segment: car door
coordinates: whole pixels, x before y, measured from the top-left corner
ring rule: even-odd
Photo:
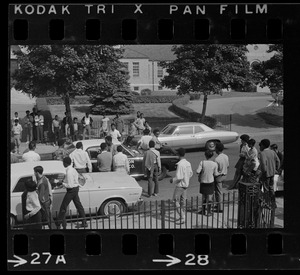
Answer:
[[[206,145],[205,144],[208,139],[207,140],[207,136],[208,135],[204,134],[204,129],[199,125],[194,125],[194,131],[196,143],[197,147],[201,147]]]
[[[130,152],[127,148],[123,147],[123,153],[128,156],[127,157],[129,161],[130,173],[130,175],[135,176],[139,175],[143,175],[143,167],[142,169],[143,163],[143,156],[141,155],[135,155]]]
[[[90,146],[92,147],[88,147],[86,150],[91,160],[92,166],[92,168],[93,172],[97,172],[99,171],[97,165],[97,157],[100,151],[100,146]]]
[[[177,148],[181,147],[186,148],[191,148],[195,146],[196,138],[195,140],[194,130],[192,125],[181,125],[183,126],[178,126],[174,133],[173,134],[174,137],[173,142],[173,146],[171,146]]]

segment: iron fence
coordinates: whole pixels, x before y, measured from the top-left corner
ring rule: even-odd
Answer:
[[[174,201],[170,200],[142,201],[135,204],[129,205],[126,212],[119,214],[116,208],[112,209],[109,216],[104,216],[99,214],[99,209],[88,209],[86,215],[87,229],[178,229],[182,228],[189,229],[214,228],[238,228],[237,218],[238,216],[238,196],[237,192],[223,194],[223,202],[212,201],[208,203],[203,203],[200,196],[193,197],[185,200],[185,206],[176,207]],[[72,213],[72,211],[67,211],[67,225],[66,229],[75,229],[79,227],[83,219],[78,216],[78,213]],[[206,215],[199,214],[200,209],[209,208],[213,209],[219,207],[224,212],[217,212],[211,211],[211,213]],[[22,229],[32,225],[24,223],[13,226],[14,229]],[[54,221],[57,220],[57,213],[55,213],[52,224],[52,229],[56,229]],[[181,219],[180,212],[183,211],[186,220],[181,224]],[[45,229],[50,228],[45,222],[41,225]]]
[[[216,119],[217,122],[216,127],[217,128],[225,129],[231,131],[232,129],[232,114],[222,114],[220,115],[212,115],[212,117]]]

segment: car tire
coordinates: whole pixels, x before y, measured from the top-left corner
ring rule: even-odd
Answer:
[[[211,141],[207,141],[205,145],[205,148],[206,150],[215,151],[216,143],[217,142],[219,141],[213,140],[209,140]]]
[[[125,212],[126,208],[126,206],[124,202],[120,199],[112,199],[104,201],[100,207],[99,212],[100,215],[105,216],[107,217],[116,215],[117,217],[124,212]]]
[[[167,173],[167,167],[166,166],[162,166],[162,168],[158,176],[158,180],[160,181],[164,179],[166,177]]]

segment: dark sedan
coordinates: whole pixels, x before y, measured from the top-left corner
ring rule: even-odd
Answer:
[[[143,167],[142,168],[143,158],[143,152],[130,148],[125,145],[120,143],[123,148],[123,152],[128,158],[130,166],[130,174],[132,177],[139,178],[144,176]],[[162,167],[161,171],[159,175],[159,180],[162,180],[166,175],[168,171],[176,171],[176,165],[179,160],[179,158],[174,150],[170,148],[166,147],[161,149],[160,153],[161,155],[161,163]],[[83,145],[83,150],[86,150],[90,157],[92,164],[93,168],[93,172],[98,172],[97,163],[97,156],[100,151],[100,143],[105,142],[104,139],[92,139],[90,140],[80,140]],[[79,141],[72,143],[75,145]]]

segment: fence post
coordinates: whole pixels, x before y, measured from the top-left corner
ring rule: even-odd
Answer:
[[[163,199],[161,202],[161,225],[162,229],[165,229],[165,202]]]

